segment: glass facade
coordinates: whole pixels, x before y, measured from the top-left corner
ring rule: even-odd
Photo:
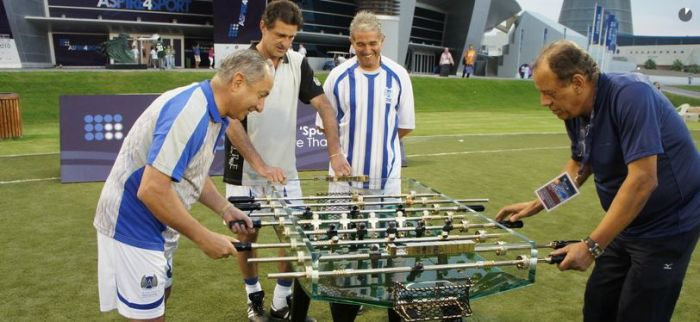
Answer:
[[[445,28],[446,17],[444,13],[424,8],[416,7],[415,9],[412,27],[410,37],[410,42],[412,43],[438,46],[442,46],[443,35]]]
[[[345,37],[349,37],[349,26],[357,9],[356,5],[354,0],[303,0],[297,2],[303,12],[304,24],[302,31],[305,33],[327,34]],[[338,41],[308,40],[301,41],[307,50],[307,56],[314,57],[333,57],[327,53],[332,51],[349,52],[350,42],[340,44]],[[316,39],[321,37],[306,37],[310,39]],[[299,48],[295,44],[295,50]]]

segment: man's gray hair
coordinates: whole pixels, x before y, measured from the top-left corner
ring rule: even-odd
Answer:
[[[353,19],[350,25],[349,31],[351,38],[355,32],[364,32],[375,31],[382,37],[384,36],[382,32],[381,25],[375,14],[369,11],[364,10],[358,12]]]
[[[600,70],[596,62],[586,51],[570,40],[558,40],[549,45],[540,53],[533,66],[534,71],[542,64],[546,63],[549,68],[556,76],[561,83],[566,85],[570,84],[575,74],[580,74],[586,77],[588,81],[592,82],[593,84],[597,83],[600,74]]]
[[[272,75],[274,68],[271,61],[265,58],[256,50],[248,49],[244,50],[240,50],[229,55],[221,61],[217,71],[217,76],[226,82],[230,82],[235,74],[238,73],[242,74],[245,78],[247,83],[250,84],[255,83],[261,80],[267,75]]]

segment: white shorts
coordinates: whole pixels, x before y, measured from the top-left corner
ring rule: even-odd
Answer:
[[[165,251],[158,251],[143,249],[128,245],[97,232],[98,258],[98,286],[101,312],[105,312],[117,309],[122,316],[131,319],[153,319],[165,315],[165,289],[172,285],[172,258],[177,245],[177,241],[166,243]]]
[[[265,186],[243,186],[228,184],[226,184],[226,197],[236,196],[240,196],[263,197],[272,194],[272,191],[265,191]],[[302,198],[302,190],[299,180],[289,180],[286,185],[274,184],[275,189],[280,192],[283,196],[291,198]],[[288,203],[292,205],[297,205],[303,203],[301,199],[288,200]]]

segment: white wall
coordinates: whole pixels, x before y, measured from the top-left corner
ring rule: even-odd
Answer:
[[[625,57],[629,61],[637,65],[642,65],[649,59],[653,59],[656,64],[670,66],[677,59],[681,61],[684,65],[700,64],[700,45],[654,45],[652,46],[630,46],[618,47],[620,53],[615,55],[618,56]]]
[[[498,67],[498,77],[519,77],[517,71],[519,66],[526,63],[532,65],[542,49],[551,42],[563,39],[566,31],[566,39],[576,42],[580,46],[586,48],[586,37],[576,32],[546,18],[536,13],[524,11],[519,18],[518,22],[509,34],[508,51],[504,50],[503,60],[503,64]],[[547,31],[547,37],[545,42],[544,32],[545,28]],[[521,31],[522,33],[522,44],[521,41]]]

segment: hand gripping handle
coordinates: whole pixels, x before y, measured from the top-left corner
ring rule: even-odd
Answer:
[[[234,224],[238,224],[242,226],[246,226],[246,224],[244,220],[233,220],[227,223],[230,230],[232,228]],[[262,227],[261,220],[252,220],[253,226],[253,228],[260,228]]]

